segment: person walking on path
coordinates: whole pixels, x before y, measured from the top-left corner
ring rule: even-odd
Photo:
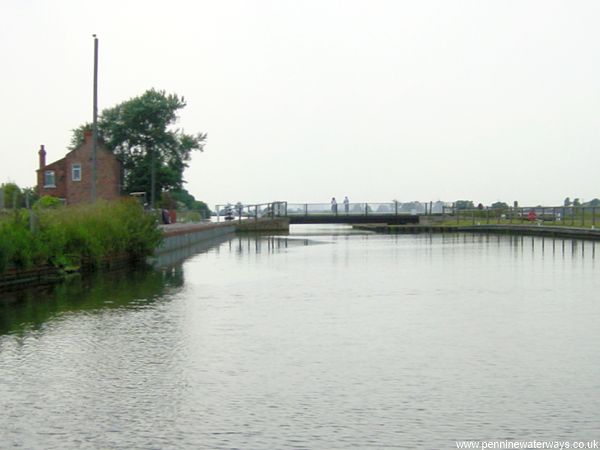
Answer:
[[[331,209],[333,213],[337,215],[337,202],[335,198],[336,197],[332,197],[331,202]]]
[[[343,201],[345,213],[348,214],[349,212],[349,200],[347,196],[346,195]]]

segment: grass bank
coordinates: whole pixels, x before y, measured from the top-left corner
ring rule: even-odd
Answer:
[[[147,215],[136,201],[127,199],[115,202],[98,202],[92,205],[73,206],[33,211],[29,210],[15,210],[0,217],[0,276],[9,271],[18,271],[41,267],[50,267],[70,271],[96,268],[108,259],[116,257],[132,260],[140,260],[151,254],[161,241],[163,233],[157,228],[154,217]]]

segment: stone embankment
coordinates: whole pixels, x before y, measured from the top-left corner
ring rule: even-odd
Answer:
[[[220,223],[189,223],[191,224],[179,223],[158,226],[163,230],[164,237],[162,242],[155,252],[158,254],[182,248],[199,242],[205,240],[213,239],[227,234],[235,232],[235,225],[229,222],[224,222]]]
[[[164,240],[155,253],[161,253],[170,251],[191,245],[202,241],[216,238],[234,232],[285,232],[289,231],[289,220],[284,218],[277,218],[269,219],[265,218],[256,220],[250,219],[240,221],[236,220],[216,223],[196,223],[190,224],[178,223],[160,226],[164,234]]]

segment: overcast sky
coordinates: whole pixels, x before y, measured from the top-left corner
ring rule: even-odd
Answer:
[[[348,195],[351,201],[468,200],[486,203],[519,200],[521,204],[560,204],[566,196],[589,200],[600,195],[600,1],[538,1],[266,0],[162,1],[2,0],[0,36],[0,182],[14,181],[22,186],[34,186],[38,146],[45,143],[49,162],[63,157],[73,128],[92,118],[93,32],[100,38],[99,106],[101,110],[154,88],[185,96],[187,103],[178,125],[188,132],[208,132],[205,152],[195,154],[185,175],[189,192],[209,203],[285,200],[292,202],[328,202],[331,197]]]

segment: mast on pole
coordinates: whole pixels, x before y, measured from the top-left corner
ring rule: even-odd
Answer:
[[[98,39],[94,33],[94,61],[93,96],[93,114],[92,137],[92,172],[91,195],[91,201],[95,203],[97,195],[96,189],[97,179],[97,154],[98,136],[97,123],[98,109],[97,105],[98,97],[97,93],[98,81]]]

